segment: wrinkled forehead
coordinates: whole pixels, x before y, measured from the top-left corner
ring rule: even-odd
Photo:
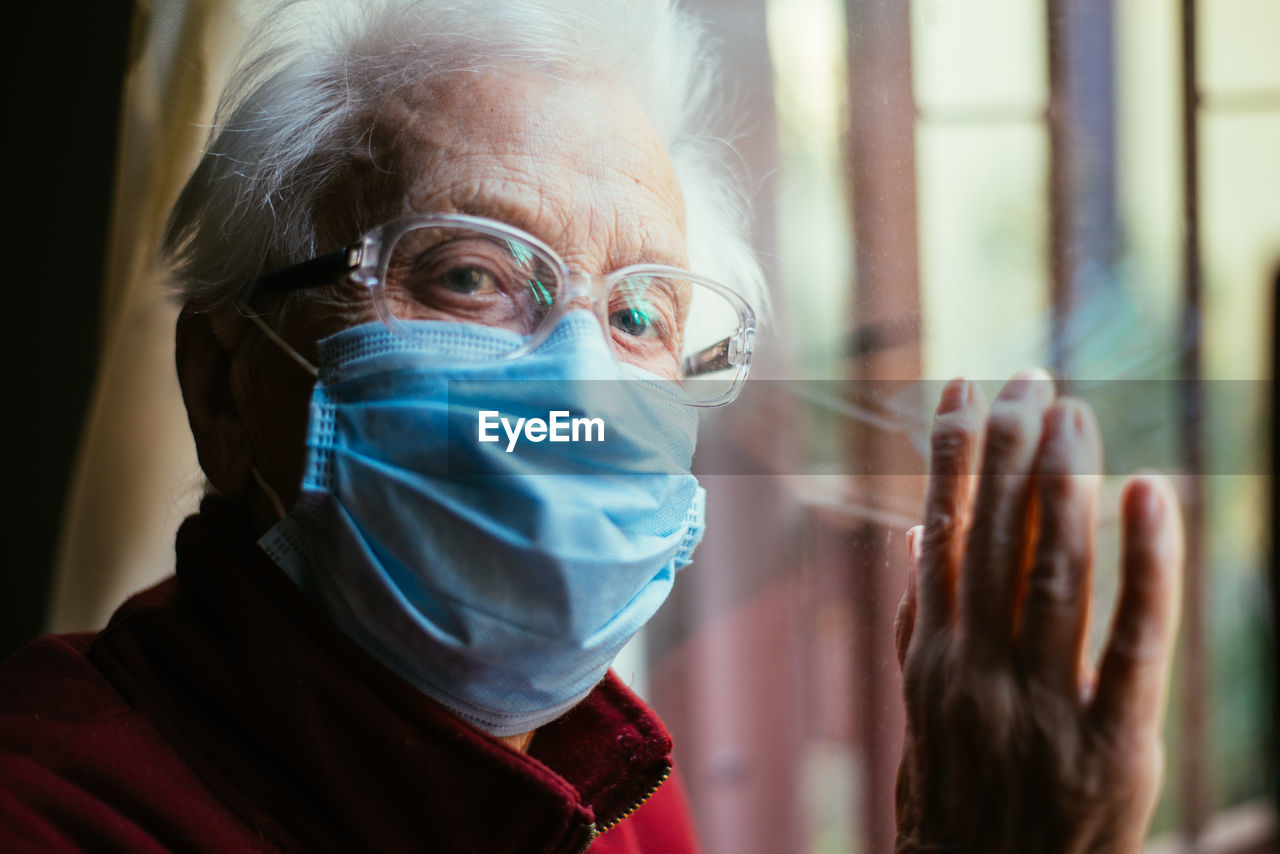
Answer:
[[[635,263],[686,264],[684,203],[678,181],[663,142],[634,98],[619,85],[551,76],[540,72],[492,70],[430,81],[398,91],[381,106],[378,126],[394,140],[396,166],[403,174],[402,214],[460,212],[501,220],[538,236],[575,266],[598,273]]]

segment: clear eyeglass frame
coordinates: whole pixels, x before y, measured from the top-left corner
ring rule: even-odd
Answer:
[[[543,343],[567,312],[588,308],[600,322],[615,358],[625,362],[610,332],[610,295],[626,283],[638,280],[673,279],[715,302],[719,319],[715,340],[681,356],[678,382],[685,387],[685,402],[698,407],[722,406],[734,400],[741,391],[749,371],[756,324],[754,311],[738,292],[718,282],[678,268],[650,264],[633,265],[599,276],[570,268],[558,254],[535,236],[496,220],[464,214],[435,214],[397,218],[368,231],[355,244],[263,276],[255,284],[253,296],[334,285],[345,279],[368,293],[378,318],[394,332],[411,335],[411,328],[393,309],[387,286],[391,250],[406,235],[422,228],[462,229],[529,249],[557,279],[559,288],[549,307],[519,346],[494,360],[505,361],[521,358]]]

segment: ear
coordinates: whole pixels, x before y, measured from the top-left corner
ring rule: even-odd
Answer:
[[[252,489],[253,448],[248,430],[235,405],[231,384],[232,353],[216,335],[209,314],[184,308],[179,317],[176,330],[176,365],[183,398],[202,469],[217,490],[230,497],[246,497]]]

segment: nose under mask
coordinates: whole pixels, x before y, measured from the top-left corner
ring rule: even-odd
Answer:
[[[261,540],[261,545],[353,639],[429,696],[486,732],[499,736],[526,732],[554,719],[583,698],[602,677],[623,645],[650,619],[669,593],[676,571],[687,564],[703,530],[705,493],[689,471],[696,439],[697,409],[682,404],[669,383],[615,361],[593,314],[574,310],[538,348],[518,360],[494,362],[477,358],[500,347],[510,350],[509,332],[453,322],[414,321],[400,334],[379,323],[357,325],[319,343],[318,379],[311,403],[305,472],[298,504]],[[571,435],[574,417],[602,425],[600,439]],[[558,418],[563,442],[529,425]],[[482,415],[498,441],[480,441]]]

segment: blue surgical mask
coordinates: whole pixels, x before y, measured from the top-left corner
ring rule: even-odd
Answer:
[[[515,361],[491,361],[487,356],[512,349],[503,329],[420,320],[395,333],[379,322],[357,326],[319,342],[318,380],[312,398],[302,495],[290,513],[264,536],[260,544],[352,638],[422,691],[483,731],[496,735],[520,734],[553,720],[581,700],[604,675],[620,649],[657,611],[702,534],[705,494],[690,472],[698,414],[659,378],[616,363],[592,314],[575,310],[536,350]]]

